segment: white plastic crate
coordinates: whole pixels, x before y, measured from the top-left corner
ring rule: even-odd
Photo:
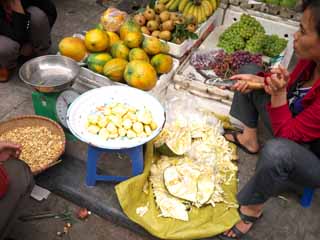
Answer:
[[[123,83],[116,82],[111,80],[105,76],[94,72],[87,68],[81,67],[80,72],[73,85],[72,88],[81,93],[82,93],[91,89],[105,86],[116,85],[122,85],[131,87]],[[179,62],[177,59],[173,59],[173,68],[169,73],[161,75],[158,80],[155,87],[149,91],[146,91],[155,97],[161,102],[162,102],[165,96],[167,87],[172,82],[172,78],[179,66]]]
[[[193,40],[190,39],[185,41],[181,44],[176,44],[171,42],[167,42],[168,46],[170,47],[169,54],[176,58],[180,58],[184,56],[193,46],[197,44],[198,40],[199,42],[203,36],[208,30],[209,29],[215,27],[213,26],[218,26],[222,24],[224,13],[225,10],[221,8],[218,8],[212,16],[205,22],[201,24],[201,25],[196,32],[196,33],[199,37],[199,39]],[[145,34],[143,34],[146,38],[151,37]]]
[[[241,15],[245,13],[250,15],[256,18],[261,24],[265,29],[267,34],[276,34],[280,37],[288,39],[288,44],[283,56],[282,59],[279,59],[281,64],[286,67],[288,67],[292,58],[294,52],[293,45],[294,38],[294,34],[299,28],[299,23],[291,20],[285,20],[279,17],[251,10],[246,9],[246,10],[239,7],[231,6],[226,10],[225,17],[222,25],[227,27],[231,25],[236,21],[240,20]]]

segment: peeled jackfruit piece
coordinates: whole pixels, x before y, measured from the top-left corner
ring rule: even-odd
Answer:
[[[131,129],[127,130],[127,136],[130,140],[131,139],[136,137],[136,133]]]
[[[106,128],[102,128],[99,132],[98,136],[103,140],[107,140],[109,137],[109,133],[107,129]]]
[[[149,125],[145,125],[144,127],[144,131],[148,137],[149,136],[153,133],[152,132],[151,127]]]
[[[106,116],[102,116],[102,118],[101,116],[97,124],[100,128],[105,128],[107,126],[108,122],[109,122],[107,117]]]
[[[143,132],[144,128],[142,123],[140,122],[136,122],[134,123],[133,124],[132,129],[138,134],[142,132]]]
[[[93,115],[89,115],[87,120],[89,120],[87,121],[91,124],[97,124],[99,119],[98,117],[99,116],[95,114]]]
[[[111,121],[107,126],[106,128],[109,133],[112,134],[113,133],[117,133],[117,128]]]
[[[132,122],[129,118],[125,118],[127,119],[124,119],[122,123],[123,127],[123,128],[128,129],[130,129],[132,126]]]
[[[101,128],[96,125],[91,125],[88,127],[88,131],[93,134],[97,134],[100,130],[100,129]]]
[[[120,137],[122,137],[126,136],[127,130],[124,128],[119,128],[118,131]]]
[[[152,130],[156,130],[157,128],[158,127],[156,122],[154,121],[153,120],[150,124],[150,126]]]

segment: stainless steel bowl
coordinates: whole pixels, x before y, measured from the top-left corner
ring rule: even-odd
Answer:
[[[41,92],[47,93],[54,92],[59,92],[71,86],[79,73],[80,67],[77,62],[67,57],[59,55],[47,55],[32,59],[23,64],[19,71],[19,77],[23,82]]]

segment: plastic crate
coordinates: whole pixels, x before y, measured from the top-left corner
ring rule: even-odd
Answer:
[[[299,23],[295,21],[289,20],[285,20],[279,17],[251,10],[245,9],[239,7],[231,6],[226,11],[223,23],[224,26],[231,26],[234,22],[238,21],[243,13],[249,14],[257,19],[262,25],[265,29],[267,34],[276,34],[281,37],[288,39],[288,45],[283,57],[281,60],[281,64],[288,67],[291,60],[294,52],[293,45],[294,38],[294,34],[299,28]]]
[[[295,20],[296,21],[300,21],[302,14],[298,12],[294,9],[292,9],[285,7],[280,6],[271,4],[261,3],[251,3],[254,1],[246,0],[229,0],[230,4],[234,6],[238,6],[244,9],[248,9],[257,11],[281,17],[287,19]]]
[[[223,19],[225,10],[221,8],[218,8],[212,16],[205,22],[200,26],[196,32],[197,35],[198,33],[199,39],[193,40],[189,39],[180,44],[176,44],[171,42],[167,42],[170,48],[169,53],[171,55],[176,58],[181,58],[186,55],[187,52],[196,45],[199,41],[203,41],[204,34],[205,36],[207,32],[207,31],[215,26],[218,26],[222,24]],[[143,34],[146,38],[151,37],[145,34]]]
[[[122,85],[131,87],[123,83],[116,82],[111,80],[105,76],[94,72],[87,68],[81,66],[81,70],[72,87],[75,90],[81,93],[85,92],[91,89],[105,86],[116,85]],[[179,66],[179,62],[177,59],[173,59],[173,67],[170,72],[166,74],[162,74],[158,79],[157,83],[155,87],[149,91],[146,91],[155,97],[161,102],[162,102],[165,96],[167,87],[171,82],[172,78]]]

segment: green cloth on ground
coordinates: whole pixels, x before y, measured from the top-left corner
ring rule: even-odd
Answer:
[[[144,160],[145,162],[144,172],[140,175],[130,178],[130,179],[120,183],[115,187],[118,199],[123,210],[128,217],[130,219],[141,226],[154,236],[163,239],[177,239],[181,240],[188,239],[197,239],[215,236],[229,229],[240,220],[237,209],[233,208],[229,208],[227,204],[223,203],[218,203],[214,208],[210,205],[199,208],[193,207],[189,213],[189,221],[187,222],[169,218],[160,217],[160,211],[157,207],[152,190],[151,184],[148,185],[148,195],[143,190],[145,184],[148,180],[151,166],[153,161],[156,157],[154,152],[152,143],[148,143],[147,146]],[[223,187],[226,195],[226,200],[233,203],[236,202],[237,180],[233,177],[231,184]],[[136,208],[148,206],[148,210],[143,217],[136,213]]]

